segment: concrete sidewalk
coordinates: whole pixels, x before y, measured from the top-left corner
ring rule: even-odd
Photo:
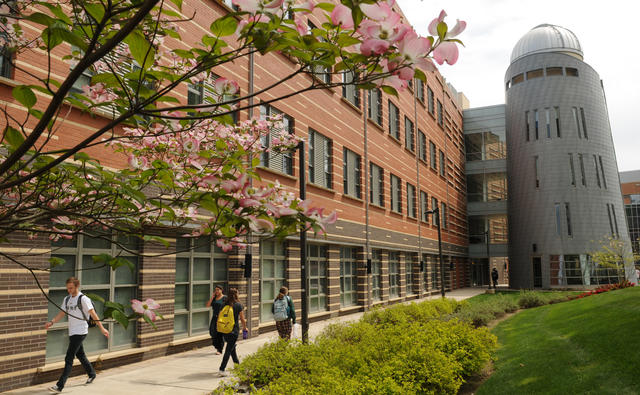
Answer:
[[[217,373],[223,356],[215,354],[212,347],[206,347],[195,350],[110,369],[99,373],[94,383],[85,387],[86,376],[81,376],[70,378],[67,383],[63,393],[74,394],[116,394],[120,395],[147,394],[159,395],[164,394],[189,395],[205,394],[215,389],[222,380]],[[240,360],[256,351],[264,344],[277,339],[277,333],[273,332],[247,340],[238,342],[237,350]],[[359,319],[363,313],[357,313],[351,315],[340,317],[311,324],[309,331],[310,337],[317,336],[328,324],[351,321]],[[446,297],[458,300],[466,299],[485,292],[483,288],[464,288],[447,293]],[[20,395],[33,394],[49,394],[48,388],[56,383],[48,383],[7,392],[6,394]],[[434,299],[440,296],[433,296],[420,300]],[[232,360],[228,367],[233,366]]]

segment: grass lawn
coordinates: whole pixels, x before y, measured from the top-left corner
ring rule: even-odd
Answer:
[[[499,324],[492,332],[498,336],[500,345],[495,363],[495,373],[478,389],[478,394],[640,394],[640,287],[634,287],[562,303],[525,310]]]

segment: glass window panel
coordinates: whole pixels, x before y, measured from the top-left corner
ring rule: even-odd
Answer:
[[[188,310],[188,285],[175,285],[175,299],[174,306],[175,310]]]
[[[136,322],[130,322],[126,330],[119,324],[114,324],[113,329],[110,335],[112,339],[112,345],[115,346],[130,345],[136,342]],[[103,336],[100,333],[99,336]]]
[[[140,240],[141,239],[136,236],[130,235],[117,235],[117,240],[119,244],[127,249],[132,250],[139,250]]]
[[[182,238],[177,238],[176,243],[176,251],[179,252],[187,252],[190,248],[190,246],[191,238],[190,238],[180,237]]]
[[[275,290],[274,283],[270,281],[263,281],[261,291],[262,301],[266,302],[270,302],[274,300],[275,298]]]
[[[98,351],[108,349],[108,339],[104,336],[103,336],[98,327],[94,327],[89,329],[88,334],[83,343],[83,348],[87,354]]]
[[[130,306],[132,299],[136,298],[136,293],[137,287],[119,287],[114,289],[114,301],[121,304],[125,305],[125,313],[130,314],[133,312]]]
[[[206,304],[211,294],[210,289],[210,284],[201,284],[199,285],[193,285],[192,304],[192,308],[195,309],[203,307],[206,307]]]
[[[197,252],[210,252],[211,250],[211,241],[209,237],[207,236],[203,236],[194,239],[194,251]]]
[[[193,273],[192,277],[193,281],[205,281],[211,279],[210,273],[210,269],[211,265],[210,262],[210,258],[194,258],[193,263]]]
[[[261,304],[261,318],[260,316],[261,322],[273,321],[273,314],[271,310],[272,304],[272,302],[267,302],[269,303],[265,303]]]
[[[65,290],[59,290],[55,291],[53,290],[49,290],[49,298],[53,300],[57,304],[62,307],[64,307],[63,304],[64,298],[69,295],[65,288]],[[49,302],[48,305],[48,316],[47,320],[49,321],[59,313],[60,311],[53,303]],[[66,322],[67,320],[66,314],[60,322]]]
[[[52,288],[58,287],[62,288],[66,286],[66,280],[70,277],[75,275],[76,264],[75,263],[76,257],[73,255],[51,255],[54,257],[61,258],[65,260],[65,264],[56,267],[51,269],[50,273],[49,282],[49,287]]]
[[[104,238],[110,238],[109,233],[103,232],[91,232],[97,237],[90,237],[85,235],[83,238],[83,247],[87,249],[111,249],[111,241]]]
[[[286,269],[285,266],[285,262],[282,260],[278,260],[275,264],[275,277],[278,278],[284,278]]]
[[[274,276],[274,266],[275,264],[273,259],[263,259],[262,266],[262,274],[263,278],[273,278]]]
[[[46,358],[65,356],[69,341],[69,338],[67,329],[59,330],[49,330],[47,333],[47,337]]]
[[[275,243],[274,242],[270,242],[266,241],[261,244],[262,246],[262,254],[265,255],[274,255],[275,249]]]
[[[137,284],[137,277],[138,257],[133,256],[129,256],[124,258],[131,262],[136,266],[133,271],[127,266],[121,266],[115,270],[115,284]]]
[[[94,263],[91,255],[83,255],[82,262],[82,268],[81,277],[83,285],[95,285],[110,284],[110,272],[109,274],[110,267],[104,263]]]
[[[176,334],[185,333],[188,331],[188,314],[183,314],[179,315],[174,316],[174,331]]]
[[[54,253],[56,247],[63,247],[76,248],[77,242],[77,237],[75,236],[71,239],[60,238],[58,241],[52,241],[51,244],[53,248],[54,246]]]
[[[175,282],[189,282],[189,258],[181,258],[177,257],[176,260],[176,277]]]
[[[206,330],[208,330],[210,322],[209,315],[209,311],[203,311],[205,312],[192,313],[192,332],[196,332]]]
[[[110,300],[109,293],[110,293],[109,289],[96,290],[92,289],[90,290],[86,290],[82,292],[88,294],[94,294],[100,297],[105,300]],[[98,316],[102,318],[104,314],[104,304],[97,300],[91,300],[91,301]],[[98,333],[99,336],[103,337],[102,333]]]
[[[227,280],[227,259],[225,258],[217,258],[219,259],[214,259],[214,281],[221,282],[226,282]]]

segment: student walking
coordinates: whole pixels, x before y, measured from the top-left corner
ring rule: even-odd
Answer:
[[[77,357],[81,363],[89,377],[85,384],[90,384],[94,381],[96,374],[84,351],[82,344],[87,335],[90,324],[88,316],[92,318],[91,326],[97,325],[102,333],[105,337],[109,337],[109,332],[104,328],[97,315],[90,299],[79,291],[79,280],[74,277],[70,277],[66,282],[66,287],[69,295],[65,297],[61,306],[62,310],[50,321],[45,324],[45,329],[49,329],[54,324],[62,319],[66,313],[68,317],[69,344],[65,358],[65,366],[61,376],[55,386],[50,387],[49,390],[54,393],[61,393],[72,370],[74,358]]]
[[[289,340],[291,338],[292,326],[296,320],[295,309],[291,298],[288,294],[288,289],[284,286],[280,288],[279,293],[274,302],[272,308],[272,313],[274,314],[274,318],[276,322],[276,327],[280,338]]]
[[[497,284],[499,276],[498,270],[495,267],[492,269],[491,276],[493,282],[493,286],[494,290],[497,289]]]
[[[232,287],[229,291],[225,304],[219,313],[216,327],[217,332],[221,333],[226,344],[222,361],[219,371],[221,376],[227,376],[228,374],[225,370],[231,356],[235,365],[240,363],[236,352],[236,345],[239,333],[239,320],[242,324],[243,332],[248,330],[243,310],[244,308],[242,304],[238,302],[238,290]]]
[[[224,295],[222,286],[216,285],[214,289],[214,293],[206,305],[207,307],[211,307],[213,311],[213,316],[211,320],[210,325],[209,331],[212,338],[212,345],[216,350],[216,354],[219,355],[221,354],[224,346],[224,342],[222,334],[218,332],[216,328],[218,317],[220,311],[224,306],[227,299]]]

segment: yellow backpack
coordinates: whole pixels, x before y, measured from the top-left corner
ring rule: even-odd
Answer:
[[[235,320],[233,307],[230,305],[225,305],[218,315],[217,326],[217,332],[225,334],[231,333],[235,325]]]

